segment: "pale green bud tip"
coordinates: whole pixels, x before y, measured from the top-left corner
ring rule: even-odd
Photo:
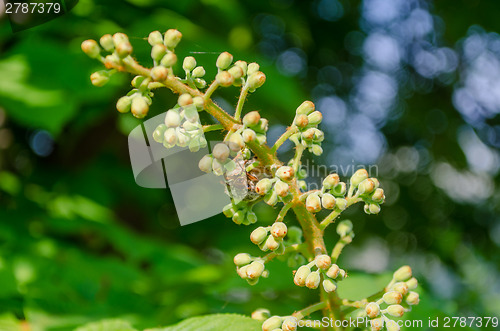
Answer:
[[[281,327],[283,320],[283,318],[279,316],[273,316],[264,321],[264,322],[262,326],[262,331],[272,331],[276,329]]]
[[[365,310],[367,314],[368,317],[373,318],[377,317],[380,313],[380,308],[378,304],[374,302],[370,302],[365,308]]]
[[[402,294],[396,291],[391,291],[386,293],[385,293],[382,298],[385,303],[389,305],[394,304],[400,304],[402,300],[403,297]]]
[[[320,283],[320,275],[319,271],[314,271],[309,274],[306,279],[306,287],[308,287],[310,289],[317,289]]]
[[[99,71],[95,72],[90,76],[91,82],[94,86],[98,86],[99,87],[103,86],[107,83],[108,83],[110,75],[108,71],[102,70],[103,71]]]
[[[114,50],[114,46],[113,37],[109,34],[104,34],[100,39],[100,43],[101,45],[106,51],[111,52]]]
[[[226,70],[231,64],[233,60],[233,56],[230,53],[226,52],[222,52],[217,59],[216,64],[217,67],[222,70]]]
[[[358,169],[353,175],[350,180],[351,181],[351,185],[357,186],[358,185],[364,180],[368,178],[368,171],[367,173],[366,169]]]
[[[395,305],[391,305],[387,307],[387,313],[395,317],[402,317],[405,312],[405,310],[403,306],[397,304]]]
[[[406,280],[407,287],[408,285],[409,290],[413,290],[417,288],[418,286],[418,282],[416,278],[414,277],[413,277],[407,281]]]
[[[262,308],[260,308],[251,313],[251,318],[253,319],[261,321],[264,321],[270,317],[270,312],[268,309]]]
[[[129,41],[128,36],[122,33],[115,33],[113,36],[113,40],[115,45],[115,49],[117,54],[120,58],[124,58],[132,53],[132,47]]]
[[[350,234],[353,230],[353,223],[349,220],[344,220],[338,224],[336,230],[340,237],[344,237]]]
[[[177,110],[171,109],[166,112],[165,121],[165,125],[168,127],[177,127],[180,125],[181,119],[179,114]]]
[[[192,75],[194,78],[203,77],[206,73],[205,69],[201,66],[198,66],[193,70]]]
[[[309,194],[306,199],[306,209],[310,212],[315,213],[320,211],[321,209],[321,203],[320,199],[318,195],[313,193],[314,194]]]
[[[360,194],[369,194],[373,192],[375,188],[375,183],[369,178],[364,180],[358,185],[358,190]]]
[[[301,128],[305,128],[309,123],[309,121],[307,115],[303,114],[299,114],[295,117],[294,124]]]
[[[336,279],[338,277],[340,270],[340,269],[337,264],[332,264],[330,268],[328,270],[326,274],[328,277],[332,279]]]
[[[242,133],[242,137],[245,143],[248,143],[256,140],[257,138],[257,136],[254,130],[250,129],[245,129]]]
[[[274,188],[275,191],[278,196],[282,197],[286,197],[289,193],[289,185],[286,183],[282,181],[278,180],[275,185]]]
[[[254,111],[247,113],[243,118],[243,124],[248,127],[254,126],[258,124],[261,118],[261,117],[258,111]]]
[[[323,254],[321,255],[316,256],[315,261],[316,266],[320,269],[327,270],[331,265],[331,259],[329,255]]]
[[[144,118],[147,114],[149,110],[149,106],[145,98],[143,97],[134,97],[132,101],[131,107],[131,111],[135,118]]]
[[[241,67],[237,66],[234,66],[227,71],[233,76],[234,80],[239,80],[244,74],[243,70]]]
[[[314,155],[318,156],[322,155],[323,151],[322,147],[320,145],[316,144],[314,144],[311,149],[311,151]]]
[[[327,176],[323,181],[323,187],[327,189],[330,189],[337,185],[340,181],[339,175],[335,173]]]
[[[265,241],[267,237],[268,233],[268,231],[263,227],[258,227],[251,233],[250,238],[250,239],[254,244],[259,245]]]
[[[271,234],[276,238],[284,238],[286,235],[288,230],[286,225],[282,222],[276,222],[272,225],[271,230]]]
[[[151,54],[152,59],[156,61],[161,61],[162,57],[163,58],[167,51],[166,47],[162,44],[157,44],[152,47]]]
[[[271,189],[272,185],[271,179],[265,178],[258,182],[255,188],[255,190],[258,194],[263,195],[264,195]]]
[[[173,49],[178,45],[182,38],[182,33],[175,29],[170,29],[165,32],[165,34],[164,43],[166,47],[170,48],[168,49]]]
[[[418,305],[420,300],[419,298],[419,294],[415,292],[412,291],[411,290],[406,298],[406,303],[409,305]]]
[[[409,290],[408,285],[404,282],[399,282],[395,284],[394,284],[392,288],[392,290],[396,291],[402,294],[403,296],[407,294]]]
[[[347,207],[347,200],[343,198],[339,198],[337,199],[336,200],[336,204],[338,209],[342,211],[346,209]]]
[[[129,96],[124,96],[119,99],[118,100],[116,106],[117,110],[121,113],[126,113],[130,111],[131,109],[132,98]]]
[[[166,125],[162,124],[160,124],[154,131],[152,135],[154,140],[159,143],[162,143],[164,139],[164,134],[167,128]]]
[[[209,155],[205,155],[199,162],[198,167],[199,165],[200,170],[204,172],[209,173],[212,171],[212,164],[213,160],[211,156]],[[229,217],[233,215],[228,216]]]
[[[315,106],[313,102],[309,101],[305,101],[296,109],[296,113],[299,114],[309,115],[311,113],[315,110]]]
[[[160,62],[161,65],[167,67],[171,67],[175,65],[177,61],[177,55],[174,53],[168,53],[164,55]]]
[[[249,76],[258,71],[259,71],[260,67],[256,62],[248,64],[247,71],[247,75]]]
[[[279,248],[280,244],[272,235],[270,237],[269,235],[265,243],[266,247],[273,251],[277,250]]]
[[[385,199],[384,190],[381,188],[377,188],[373,193],[371,196],[371,198],[374,202],[379,203],[383,203]]]
[[[331,194],[327,193],[326,193],[322,195],[321,199],[323,208],[328,209],[332,209],[335,207],[336,203],[336,199]]]
[[[223,87],[228,87],[232,85],[234,81],[234,79],[232,75],[227,71],[220,71],[216,76],[216,80],[219,85]]]
[[[412,270],[410,266],[406,265],[401,267],[396,271],[394,272],[393,277],[397,282],[404,282],[412,278]]]
[[[158,45],[159,44],[163,44],[163,37],[160,31],[154,31],[150,33],[148,37],[148,43],[152,46]]]
[[[136,88],[140,88],[139,87],[144,81],[146,77],[142,76],[135,76],[131,82],[131,85]]]
[[[311,270],[310,269],[307,265],[302,265],[304,266],[299,267],[294,276],[294,282],[297,286],[301,286],[301,287],[305,286],[307,277],[311,274]]]
[[[193,103],[196,107],[196,108],[201,110],[202,109],[204,108],[204,99],[201,97],[194,97],[193,99]]]
[[[310,125],[315,125],[313,126],[320,124],[322,120],[322,116],[321,112],[317,111],[315,111],[308,115],[308,120]]]
[[[248,67],[247,62],[239,60],[240,61],[236,61],[234,65],[241,68],[244,76],[245,74],[246,76],[247,72]]]
[[[325,291],[328,293],[335,291],[337,289],[337,285],[331,280],[328,279],[324,279],[322,284]]]
[[[82,51],[86,54],[91,58],[98,58],[100,55],[100,48],[98,44],[95,40],[86,40],[82,42],[81,47]]]
[[[253,261],[248,267],[246,271],[247,277],[251,279],[255,279],[260,277],[264,271],[265,267],[263,263],[259,261]]]
[[[236,255],[233,260],[235,265],[238,266],[243,266],[249,264],[252,260],[251,256],[249,254],[245,253],[240,253]]]
[[[294,171],[292,167],[288,166],[282,166],[276,170],[276,176],[282,180],[287,181],[291,180],[292,179],[294,175]]]
[[[293,331],[297,330],[298,324],[298,320],[297,318],[293,316],[288,316],[290,317],[285,318],[281,327],[282,330],[285,331]]]
[[[194,57],[189,56],[185,58],[184,57],[183,65],[183,69],[187,71],[192,71],[196,66],[196,61]]]
[[[193,104],[193,99],[191,95],[187,93],[183,93],[185,94],[180,95],[178,99],[178,104],[183,107],[185,107],[191,104]]]
[[[213,149],[213,155],[218,161],[222,162],[226,161],[230,154],[230,152],[229,148],[226,144],[222,143],[217,143]]]
[[[168,69],[162,66],[158,66],[151,69],[151,77],[156,81],[164,81],[168,76]]]
[[[260,87],[264,84],[266,80],[266,76],[263,72],[259,71],[257,71],[249,76],[247,83],[248,87],[253,90],[254,89],[256,89]]]

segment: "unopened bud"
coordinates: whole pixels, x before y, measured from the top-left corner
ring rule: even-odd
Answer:
[[[242,69],[243,75],[243,76],[247,74],[247,71],[248,67],[247,62],[240,60],[239,60],[235,62],[234,66],[240,67]]]
[[[336,186],[339,182],[340,181],[339,176],[339,175],[335,173],[327,176],[323,181],[323,183],[322,183],[324,188],[329,190]]]
[[[359,194],[369,194],[373,192],[375,188],[375,185],[373,181],[369,178],[364,180],[358,185],[358,190]]]
[[[245,143],[248,143],[256,140],[257,138],[256,132],[251,129],[245,129],[242,133],[242,137]]]
[[[315,111],[308,115],[309,124],[315,126],[322,122],[322,116],[321,112],[317,111]]]
[[[332,209],[335,207],[336,203],[336,199],[332,195],[328,193],[324,193],[321,198],[321,200],[323,208],[328,209]]]
[[[156,81],[164,81],[168,76],[168,69],[162,66],[157,66],[151,69],[151,77]]]
[[[95,40],[86,40],[82,42],[81,47],[82,51],[86,54],[91,58],[98,58],[100,55],[100,48],[98,44]]]
[[[417,288],[418,284],[418,280],[414,277],[413,277],[407,281],[406,282],[407,285],[409,290],[413,290]]]
[[[276,205],[276,204],[278,201],[278,197],[277,193],[273,190],[269,192],[268,192],[266,196],[264,198],[264,202],[269,205],[272,206]]]
[[[298,126],[300,128],[305,128],[309,123],[309,121],[307,115],[303,114],[300,114],[295,117],[294,124]]]
[[[251,313],[251,318],[253,319],[261,321],[264,321],[270,317],[270,312],[268,309],[262,308],[260,308]]]
[[[316,213],[320,211],[321,209],[321,202],[319,197],[318,194],[312,193],[313,194],[309,194],[306,199],[306,208],[309,212]]]
[[[99,71],[92,73],[90,77],[91,81],[91,82],[94,86],[101,87],[108,83],[110,78],[110,74],[109,72],[105,70],[100,70],[102,71]]]
[[[311,152],[315,155],[318,156],[322,155],[323,152],[323,148],[319,145],[318,144],[314,144],[311,148]]]
[[[184,58],[183,64],[183,68],[185,71],[189,71],[189,72],[193,70],[196,66],[196,61],[194,57],[190,56]]]
[[[164,145],[168,146],[172,146],[176,144],[177,142],[178,141],[176,132],[174,128],[167,128],[167,129],[164,134]]]
[[[353,225],[351,221],[349,220],[342,220],[337,226],[336,232],[340,237],[344,237],[352,233],[353,229]]]
[[[259,71],[260,67],[257,63],[253,62],[253,63],[248,64],[247,71],[247,76],[249,76],[258,71]]]
[[[168,53],[164,55],[160,62],[161,65],[167,67],[171,67],[175,65],[177,61],[177,55],[174,53]]]
[[[124,96],[120,98],[119,98],[116,105],[117,110],[121,113],[126,113],[130,111],[131,110],[132,98],[133,97],[128,96]]]
[[[211,155],[206,155],[199,161],[199,165],[200,170],[204,172],[209,173],[212,171],[212,165],[213,159]],[[229,217],[233,215],[228,216]]]
[[[365,312],[366,311],[368,317],[373,318],[377,317],[380,313],[380,307],[377,303],[373,302],[369,302],[365,308]]]
[[[217,59],[216,64],[217,67],[221,70],[226,70],[231,64],[233,60],[233,56],[230,53],[226,52],[222,52]]]
[[[234,79],[232,75],[229,72],[225,71],[220,71],[216,76],[216,78],[215,78],[218,84],[223,87],[228,87],[232,85],[234,81]]]
[[[154,140],[159,143],[162,143],[164,139],[164,134],[167,128],[166,125],[162,124],[160,124],[154,131],[152,135]]]
[[[132,50],[132,47],[129,41],[128,36],[123,33],[115,33],[113,36],[113,40],[115,45],[115,49],[117,54],[120,58],[123,58],[131,54]]]
[[[269,235],[266,241],[266,247],[273,251],[275,251],[280,245],[280,243],[271,235],[270,237]]]
[[[252,259],[250,255],[246,253],[239,253],[234,257],[233,261],[236,266],[243,266],[248,264],[251,263]]]
[[[144,118],[147,114],[149,110],[149,106],[145,98],[143,97],[134,97],[132,101],[131,107],[131,111],[133,115],[137,118]]]
[[[327,276],[332,279],[336,279],[339,274],[340,269],[337,264],[332,264],[331,266],[326,273]]]
[[[284,181],[288,181],[292,179],[294,175],[294,171],[292,167],[288,166],[281,166],[281,167],[277,169],[276,174],[277,177]]]
[[[262,274],[265,268],[264,264],[262,262],[258,261],[253,261],[248,267],[246,271],[248,278],[253,279],[259,278]]]
[[[378,214],[380,212],[381,208],[378,204],[374,203],[370,204],[369,203],[369,208],[368,208],[370,213],[373,214]]]
[[[407,294],[409,290],[408,285],[404,282],[399,282],[395,284],[394,284],[392,288],[392,290],[396,291],[402,294],[403,296]]]
[[[314,271],[309,274],[306,279],[305,284],[309,289],[317,289],[320,283],[320,275],[319,271]]]
[[[165,32],[164,45],[168,48],[170,49],[174,49],[178,44],[182,38],[182,33],[175,29],[170,29]]]
[[[315,132],[314,128],[310,128],[308,129],[302,133],[302,138],[309,141],[313,140]]]
[[[385,197],[384,192],[382,188],[378,188],[377,187],[371,196],[371,198],[374,202],[378,203],[382,203],[384,201]]]
[[[347,207],[347,200],[343,198],[337,198],[336,201],[336,205],[338,209],[342,211],[346,209]]]
[[[272,183],[270,179],[266,178],[262,179],[256,184],[255,190],[258,194],[263,195],[265,195],[272,187]]]
[[[249,211],[246,216],[247,216],[247,220],[248,224],[253,224],[257,222],[257,216],[253,211]]]
[[[285,331],[296,331],[298,326],[298,322],[297,318],[293,316],[288,316],[290,317],[285,318],[281,327],[282,330]]]
[[[221,162],[222,162],[226,161],[230,154],[230,151],[227,145],[223,143],[217,143],[213,149],[213,153],[212,153],[215,158]]]
[[[398,304],[394,305],[391,305],[387,307],[387,313],[395,317],[402,317],[405,312],[405,311],[404,307]]]
[[[283,318],[279,316],[274,316],[272,317],[271,317],[265,321],[264,322],[262,326],[262,331],[275,331],[273,330],[278,329],[281,327],[283,320]]]
[[[162,60],[162,58],[166,55],[167,51],[166,47],[161,43],[160,43],[153,46],[151,52],[151,57],[153,60],[158,62]]]
[[[386,325],[386,327],[387,331],[400,331],[401,328],[400,328],[399,324],[395,321],[391,320],[387,320]]]
[[[152,46],[158,45],[159,44],[163,45],[163,37],[160,31],[154,31],[150,33],[148,37],[148,43]]]
[[[199,78],[195,78],[194,82],[195,84],[198,89],[202,89],[206,87],[206,81],[203,79]]]
[[[399,268],[399,269],[394,272],[393,277],[395,281],[400,282],[404,282],[412,278],[412,270],[410,266],[406,265]]]
[[[247,86],[251,89],[253,90],[258,88],[262,86],[265,82],[266,80],[266,76],[263,72],[257,71],[249,76],[247,82]]]
[[[198,66],[192,71],[192,75],[194,78],[203,77],[206,73],[205,69],[201,66]]]
[[[365,170],[367,169],[358,169],[352,176],[350,180],[351,185],[356,186],[357,186],[364,180],[368,178],[368,172]]]
[[[318,268],[323,270],[327,270],[331,265],[331,259],[329,255],[323,254],[315,257],[315,263]]]
[[[322,283],[324,289],[327,293],[334,292],[337,288],[337,286],[332,280],[328,279],[324,279]]]
[[[104,34],[100,39],[100,43],[104,50],[105,50],[108,52],[113,52],[114,50],[114,46],[113,37],[109,34]]]
[[[253,111],[248,113],[244,116],[242,121],[243,123],[246,127],[250,127],[254,126],[258,124],[261,118],[261,117],[258,111]]]
[[[412,291],[411,290],[405,300],[408,305],[418,305],[420,300],[419,298],[419,294],[415,292]]]
[[[296,109],[296,113],[299,114],[309,115],[311,113],[315,110],[315,106],[313,102],[309,101],[305,101]]]
[[[307,277],[311,274],[311,269],[306,265],[302,265],[304,266],[299,267],[294,276],[294,282],[297,286],[301,286],[301,287],[305,286]]]
[[[204,100],[203,98],[198,96],[199,97],[194,97],[193,99],[193,103],[196,107],[199,111],[200,110],[204,108]]]
[[[286,225],[282,222],[276,222],[272,225],[271,230],[271,234],[276,238],[284,238],[286,235],[288,230]]]
[[[371,329],[374,331],[379,331],[383,329],[384,325],[384,320],[381,316],[381,318],[372,319],[370,322]]]
[[[180,125],[181,119],[179,114],[177,110],[173,109],[171,109],[166,112],[165,121],[164,121],[166,126],[169,127],[177,127]]]
[[[228,70],[228,71],[233,77],[235,81],[240,79],[244,74],[243,69],[238,66],[233,66],[233,67]]]
[[[189,105],[193,104],[193,99],[191,95],[187,93],[183,93],[185,94],[181,94],[178,99],[178,103],[180,106],[185,107]],[[197,111],[196,112],[197,114]]]
[[[250,238],[250,239],[254,244],[259,245],[265,241],[268,235],[268,231],[263,227],[258,227],[251,233]]]
[[[275,185],[274,188],[275,191],[278,196],[283,197],[287,196],[289,193],[289,185],[282,181],[278,180]]]
[[[400,304],[402,300],[403,297],[402,294],[396,291],[391,291],[386,293],[385,293],[382,298],[385,303],[389,305],[394,304]]]
[[[237,268],[237,272],[239,276],[243,279],[247,279],[248,277],[246,273],[247,269],[248,269],[249,265],[244,265],[246,266],[239,267]]]

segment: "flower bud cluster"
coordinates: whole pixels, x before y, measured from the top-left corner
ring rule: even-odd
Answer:
[[[178,106],[166,112],[164,123],[158,126],[153,133],[153,138],[156,142],[161,143],[167,148],[171,148],[175,146],[184,147],[188,146],[191,151],[195,152],[207,146],[207,142],[203,134],[203,131],[201,123],[199,119],[198,111],[195,105],[191,103],[184,106]],[[181,99],[190,95],[184,94],[179,97],[179,104],[181,104]],[[202,161],[200,161],[200,166],[201,168]]]
[[[282,171],[279,170],[283,168],[290,169],[293,178],[293,169],[287,166],[283,166],[278,169],[276,178],[264,178],[259,181],[255,187],[255,192],[264,197],[264,202],[271,206],[275,205],[280,201],[285,202],[283,203],[289,202],[292,197],[289,189],[289,185],[284,178],[291,175],[289,171],[284,176]],[[279,174],[283,175],[280,178]]]
[[[186,76],[185,80],[180,80],[188,83],[191,87],[201,89],[205,88],[207,84],[205,80],[202,78],[206,73],[205,69],[201,66],[197,66],[197,63],[195,58],[191,56],[187,56],[189,57],[184,58],[182,66]]]
[[[238,253],[234,258],[234,262],[237,268],[237,273],[241,278],[246,280],[251,285],[256,285],[261,277],[268,278],[269,272],[265,268],[265,264],[263,259],[257,257],[253,257],[246,253]]]
[[[292,135],[289,139],[297,145],[302,145],[315,155],[320,155],[324,152],[320,144],[324,139],[324,133],[316,127],[322,122],[322,115],[320,111],[315,110],[315,105],[310,101],[304,101],[296,110],[296,115],[293,124],[297,127],[299,132]]]
[[[217,57],[216,64],[218,71],[215,80],[219,86],[225,87],[236,86],[242,86],[250,92],[252,92],[263,85],[266,79],[266,75],[259,70],[259,65],[256,63],[247,64],[247,62],[239,60],[233,64],[233,55],[227,52],[223,52]]]
[[[130,111],[134,117],[139,118],[144,118],[148,114],[150,105],[152,104],[152,99],[153,93],[147,87],[149,80],[141,76],[136,76],[132,82],[132,83],[135,88],[130,91],[127,95],[122,97],[117,100],[116,106],[117,110],[121,113],[126,113]]]
[[[253,205],[250,205],[244,201],[237,204],[231,203],[227,205],[223,208],[223,212],[225,216],[232,219],[234,223],[239,224],[248,225],[253,224],[257,222],[257,218],[256,214],[252,210]]]
[[[375,178],[369,178],[368,172],[364,169],[358,169],[352,176],[350,179],[350,190],[357,189],[356,196],[360,197],[365,203],[364,210],[367,214],[378,214],[380,211],[380,204],[384,203],[385,197],[383,189],[378,186],[380,186],[379,181]]]
[[[287,226],[282,222],[275,222],[272,226],[266,227],[259,227],[254,230],[250,235],[250,239],[254,244],[259,246],[262,251],[266,251],[270,250],[274,252],[279,255],[284,254],[285,250],[285,246],[284,239],[287,234],[288,230]]]
[[[324,254],[320,255],[317,255],[313,261],[298,268],[294,276],[294,282],[297,286],[306,287],[311,289],[315,289],[319,287],[320,283],[325,291],[329,293],[335,291],[337,288],[336,280],[343,280],[347,275],[345,270],[339,268],[338,264],[333,264],[329,255]],[[314,267],[316,270],[313,271]]]
[[[262,328],[263,331],[278,331],[276,330],[285,331],[296,331],[299,325],[298,320],[295,316],[273,316],[264,321]]]
[[[242,120],[243,126],[237,130],[233,133],[227,138],[228,142],[242,149],[245,148],[246,143],[256,142],[260,145],[266,144],[267,140],[266,133],[268,129],[268,120],[264,118],[261,118],[260,114],[256,111],[252,111],[245,115]]]

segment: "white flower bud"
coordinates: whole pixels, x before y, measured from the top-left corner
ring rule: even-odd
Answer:
[[[203,77],[206,73],[205,69],[201,66],[197,66],[192,72],[192,77],[195,78]]]
[[[203,89],[205,88],[207,84],[205,80],[200,78],[195,78],[194,81],[195,84],[198,89]]]
[[[277,195],[281,197],[285,197],[286,196],[289,194],[289,185],[282,181],[278,180],[275,184],[274,189]]]
[[[418,284],[417,278],[413,277],[407,281],[406,280],[407,287],[408,285],[409,290],[413,290],[417,288]]]
[[[191,95],[187,93],[183,93],[185,94],[181,94],[178,99],[178,104],[183,107],[187,106],[193,103],[193,99]]]
[[[164,143],[171,146],[175,145],[177,142],[177,136],[176,132],[174,128],[169,128],[165,131],[164,136]]]
[[[368,317],[373,318],[377,317],[380,313],[380,307],[377,303],[373,302],[369,302],[365,308],[365,312],[366,311]]]
[[[324,188],[328,190],[333,188],[334,187],[340,182],[339,175],[335,173],[334,174],[330,174],[324,179],[322,184]]]
[[[263,227],[258,227],[251,233],[250,238],[250,239],[254,244],[259,245],[265,241],[268,235],[268,231]]]
[[[295,125],[300,128],[306,128],[309,123],[309,121],[307,115],[303,114],[300,114],[295,117],[294,122]]]
[[[335,291],[337,288],[337,286],[332,280],[328,279],[324,279],[322,283],[324,290],[328,293]]]
[[[245,143],[241,134],[237,133],[232,133],[228,140],[229,146],[233,151],[239,151],[239,150],[244,148],[245,147]]]
[[[399,283],[395,283],[392,287],[392,290],[396,291],[400,293],[404,296],[408,293],[409,290],[408,285],[404,282],[397,282]]]
[[[247,71],[248,67],[247,62],[240,60],[239,60],[235,62],[234,66],[240,67],[242,69],[243,75],[244,77],[247,73]]]
[[[95,40],[86,40],[82,42],[81,47],[82,51],[86,54],[91,58],[98,58],[100,55],[100,48],[98,44]]]
[[[371,204],[370,203],[368,209],[371,214],[377,214],[379,213],[381,209],[379,205],[374,203]]]
[[[102,71],[98,71],[91,74],[90,78],[91,82],[94,86],[101,87],[108,83],[109,81],[110,76],[109,72],[105,70],[100,70]]]
[[[251,263],[252,259],[250,255],[246,253],[239,253],[234,257],[233,261],[235,265],[240,267],[248,264]]]
[[[336,203],[336,199],[332,195],[328,193],[324,193],[321,198],[321,200],[323,208],[328,209],[332,209],[335,207]]]
[[[331,261],[332,263],[330,256],[325,254],[323,254],[315,257],[315,263],[318,268],[323,270],[327,270],[331,265]]]
[[[358,169],[352,176],[350,180],[351,185],[356,186],[357,186],[364,180],[368,178],[368,172],[365,170],[367,169]]]
[[[296,109],[296,113],[299,114],[309,115],[311,113],[315,110],[315,106],[313,102],[309,101],[305,101]]]
[[[196,61],[194,57],[190,56],[184,58],[183,64],[183,68],[185,71],[189,71],[189,72],[193,70],[196,66]]]
[[[251,318],[253,319],[261,321],[264,321],[270,317],[270,312],[268,309],[262,308],[260,308],[251,313]]]
[[[385,293],[382,298],[385,303],[389,305],[394,304],[400,304],[403,298],[402,294],[396,291],[392,291]]]
[[[409,305],[418,305],[420,300],[419,298],[419,294],[415,292],[411,291],[410,291],[407,296],[405,302]]]
[[[124,96],[120,98],[119,98],[116,105],[117,110],[121,113],[126,113],[130,111],[131,109],[132,97],[128,96]]]
[[[383,329],[384,325],[384,320],[382,317],[380,318],[373,319],[370,321],[371,329],[374,331],[379,331]]]
[[[258,261],[255,261],[251,263],[246,270],[247,277],[251,279],[255,279],[260,277],[262,274],[265,268],[264,264],[262,262]]]
[[[181,119],[178,111],[174,109],[171,109],[167,111],[165,117],[165,125],[168,127],[177,127],[180,125],[181,121]]]
[[[397,322],[392,320],[388,320],[386,323],[386,327],[387,331],[400,331],[400,327],[398,323]]]
[[[379,203],[383,203],[385,199],[384,190],[381,188],[377,188],[373,193],[371,196],[371,198],[374,202]]]
[[[258,111],[253,111],[248,113],[244,116],[242,121],[243,123],[246,127],[250,127],[254,126],[258,124],[261,118],[261,117]]]
[[[175,29],[170,29],[165,32],[164,44],[167,48],[172,49],[173,49],[177,46],[180,41],[182,37],[182,33]]]
[[[368,194],[372,193],[375,189],[375,183],[369,178],[368,178],[359,183],[358,188],[358,192],[361,194]]]
[[[253,62],[253,63],[248,64],[247,71],[247,76],[249,76],[258,71],[259,71],[260,67],[257,63]]]
[[[399,269],[394,272],[393,277],[397,282],[404,282],[412,278],[412,270],[410,266],[406,265],[399,268]]]
[[[166,47],[162,44],[161,43],[153,46],[151,52],[151,58],[155,61],[156,61],[160,62],[167,52],[167,51]]]
[[[243,69],[238,66],[233,66],[233,67],[228,70],[228,71],[233,77],[235,81],[238,80],[240,80],[244,74]]]
[[[306,280],[309,275],[310,273],[311,275],[311,269],[306,265],[302,265],[304,266],[299,267],[294,276],[294,282],[297,286],[301,286],[302,287],[306,285]]]
[[[165,67],[171,67],[175,65],[177,61],[177,55],[174,53],[168,53],[164,55],[160,62],[161,65]]]
[[[281,327],[282,330],[285,331],[296,331],[298,326],[298,322],[297,318],[293,316],[288,316],[290,317],[285,318]]]
[[[164,139],[164,132],[165,132],[167,128],[166,125],[162,124],[160,124],[154,131],[152,135],[154,140],[159,143],[162,143]]]
[[[272,225],[271,230],[271,234],[276,238],[284,238],[286,235],[288,230],[286,225],[282,222],[276,222]]]
[[[326,273],[327,276],[332,279],[336,279],[339,274],[340,269],[337,264],[332,264],[331,266]]]
[[[353,225],[351,221],[349,220],[343,220],[337,225],[336,232],[338,233],[340,237],[344,237],[352,233],[353,229]]]
[[[294,175],[294,171],[292,167],[288,166],[282,166],[276,170],[276,176],[280,179],[284,181],[288,181],[292,179]]]
[[[321,112],[317,111],[315,111],[308,115],[309,126],[310,125],[311,125],[315,126],[322,122],[322,116]]]
[[[162,44],[163,46],[163,37],[160,31],[154,31],[150,33],[148,37],[148,43],[152,46],[154,46],[158,44]]]
[[[309,194],[306,199],[306,208],[309,212],[316,213],[320,211],[321,209],[321,202],[319,197],[317,193],[311,193],[313,194]]]
[[[269,192],[269,191],[272,187],[272,183],[270,179],[266,178],[262,179],[256,184],[255,190],[258,194],[263,195],[264,195]]]
[[[338,209],[342,211],[346,209],[347,207],[347,200],[343,198],[337,198],[336,201],[336,205]]]
[[[245,143],[248,143],[256,140],[257,136],[255,132],[251,129],[245,129],[242,134],[243,139]]]
[[[248,87],[252,90],[254,90],[260,87],[264,84],[266,80],[266,76],[263,72],[259,71],[257,71],[249,76],[247,81],[246,83]]]
[[[306,279],[305,284],[309,289],[317,289],[320,283],[320,275],[319,271],[314,271],[309,274]]]
[[[283,318],[279,316],[272,316],[263,323],[262,327],[262,331],[273,331],[276,329],[280,328],[282,324]]]
[[[269,235],[265,243],[266,247],[270,249],[272,251],[274,251],[279,248],[280,244],[272,235],[270,237]]]
[[[211,155],[206,155],[199,161],[199,165],[200,170],[204,172],[209,173],[212,171],[212,165],[213,159]]]
[[[100,39],[100,43],[103,48],[108,52],[113,52],[114,50],[114,44],[112,36],[109,34],[104,34]]]
[[[133,49],[129,41],[128,36],[122,33],[115,33],[113,36],[113,42],[114,40],[116,54],[122,59],[131,54]]]
[[[386,310],[389,315],[396,317],[402,317],[405,312],[405,310],[403,306],[399,305],[389,305]]]
[[[277,193],[273,190],[269,192],[268,192],[264,198],[264,202],[269,205],[272,206],[276,205],[276,204],[278,201],[278,197]]]
[[[131,110],[132,114],[137,118],[144,118],[147,114],[149,110],[149,106],[145,98],[143,97],[137,97],[139,96],[132,98]]]
[[[226,70],[231,64],[233,60],[233,56],[230,53],[226,52],[222,52],[217,59],[216,64],[217,68],[218,68],[221,70]]]
[[[257,222],[257,216],[253,211],[249,211],[247,214],[247,220],[248,224],[253,224]]]
[[[162,66],[157,66],[151,69],[151,77],[156,81],[164,81],[168,76],[168,69]]]
[[[217,143],[213,149],[213,155],[218,161],[222,162],[226,161],[230,154],[230,152],[229,148],[226,144],[222,143]]]
[[[322,155],[323,152],[323,148],[319,145],[318,144],[314,144],[311,148],[311,152],[315,155],[318,156]]]
[[[220,71],[216,76],[216,78],[215,78],[218,84],[223,87],[228,87],[232,85],[234,81],[234,79],[232,75],[229,72],[225,71]]]

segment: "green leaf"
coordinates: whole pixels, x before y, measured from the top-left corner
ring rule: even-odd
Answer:
[[[134,328],[127,321],[119,320],[104,320],[97,322],[91,323],[78,328],[74,331],[138,331]]]
[[[190,318],[170,327],[155,329],[149,329],[146,331],[212,331],[227,330],[250,331],[257,331],[261,330],[262,322],[250,318],[242,315],[232,314],[216,314],[214,315],[210,315],[199,317]]]

